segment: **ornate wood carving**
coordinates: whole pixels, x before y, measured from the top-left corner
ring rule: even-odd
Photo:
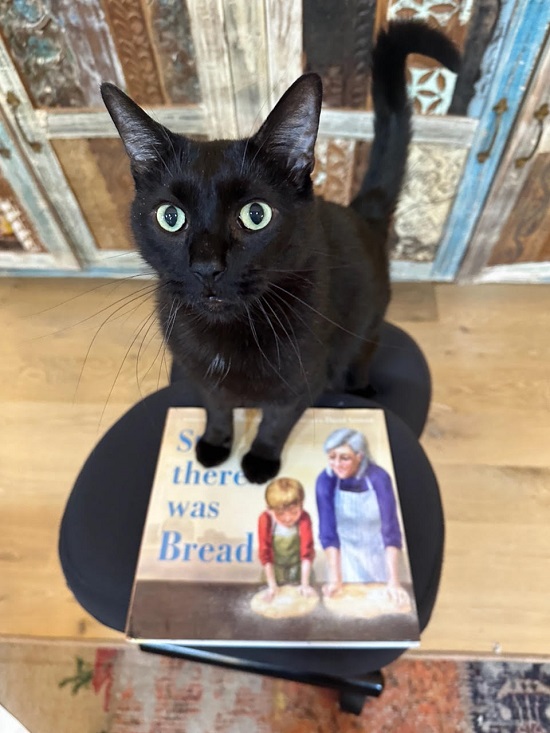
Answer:
[[[167,99],[174,104],[195,104],[200,102],[201,98],[195,59],[195,53],[191,31],[189,13],[185,0],[155,0],[155,2],[147,2],[144,9],[148,12],[152,36],[164,87]]]
[[[533,165],[507,221],[504,225],[499,239],[488,262],[488,266],[526,262],[541,262],[549,260],[550,250],[550,153],[538,155]]]
[[[500,0],[478,0],[474,6],[472,17],[468,27],[468,32],[465,43],[460,71],[457,78],[452,99],[448,113],[454,115],[466,115],[468,111],[468,106],[475,93],[475,85],[481,77],[483,59],[497,26],[501,5]]]
[[[388,20],[413,18],[439,26],[454,41],[459,48],[463,48],[474,0],[391,0],[388,9]],[[447,113],[451,103],[456,81],[456,75],[441,66],[434,60],[424,56],[411,55],[408,61],[410,85],[410,92],[416,113],[442,115]]]
[[[304,48],[307,69],[318,72],[323,79],[324,89],[324,104],[329,107],[346,107],[356,109],[365,109],[369,90],[370,59],[376,11],[376,0],[352,0],[344,4],[338,0],[304,0]]]
[[[435,23],[440,26],[444,27],[449,25],[453,21],[458,20],[459,24],[464,25],[468,22],[474,2],[474,0],[392,0],[389,8],[388,19],[392,20],[413,17],[419,20]]]
[[[125,83],[100,3],[80,0],[27,0],[23,3],[0,0],[0,24],[14,61],[27,86],[35,105],[47,107],[102,107],[99,91],[99,84],[102,79],[108,79],[120,84]]]
[[[78,60],[64,32],[60,19],[53,16],[48,4],[42,0],[29,0],[25,3],[16,3],[9,0],[0,0],[0,26],[12,57],[20,74],[25,80],[35,105],[51,107],[84,107],[86,103],[84,92],[79,82]]]
[[[161,104],[167,101],[163,92],[156,60],[148,30],[146,18],[140,0],[103,0],[105,9],[126,80],[126,87],[129,94],[140,104],[148,105]]]
[[[13,251],[21,251],[31,253],[45,252],[47,248],[43,246],[9,184],[4,178],[0,176],[0,252]]]
[[[354,164],[355,144],[354,140],[332,139],[320,138],[317,143],[316,152],[316,163],[313,175],[313,181],[316,194],[323,196],[326,200],[345,205],[350,202],[354,172]]]
[[[456,78],[456,74],[442,67],[431,68],[424,66],[413,66],[409,68],[409,94],[413,101],[414,111],[421,114],[435,114],[442,115],[447,114],[452,99]]]
[[[59,19],[65,35],[73,53],[77,67],[77,79],[83,94],[86,106],[104,108],[99,89],[101,82],[107,80],[124,87],[125,82],[121,67],[105,16],[99,0],[50,0],[53,16]],[[58,85],[62,86],[63,82],[58,80]]]
[[[396,240],[393,245],[393,258],[418,262],[433,261],[451,205],[455,195],[467,152],[464,148],[450,148],[446,146],[423,144],[412,144],[410,150],[406,176],[395,216],[395,230]]]

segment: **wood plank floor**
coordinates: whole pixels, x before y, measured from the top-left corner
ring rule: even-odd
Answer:
[[[447,545],[442,585],[433,619],[423,638],[422,650],[485,653],[550,654],[550,288],[545,286],[474,286],[397,284],[389,318],[409,331],[424,349],[434,375],[434,402],[422,441],[439,478],[447,520]],[[121,638],[82,612],[67,590],[58,565],[56,542],[61,511],[81,464],[104,431],[129,406],[167,381],[167,372],[151,312],[151,282],[128,282],[40,279],[4,279],[0,281],[0,432],[0,634],[57,638]]]

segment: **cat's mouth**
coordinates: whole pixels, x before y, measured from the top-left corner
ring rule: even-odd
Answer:
[[[209,295],[203,299],[203,303],[207,310],[217,313],[227,308],[229,304],[228,301],[215,295]]]

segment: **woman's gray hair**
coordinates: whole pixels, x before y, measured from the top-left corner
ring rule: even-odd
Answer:
[[[357,477],[361,477],[365,472],[371,458],[368,443],[364,434],[359,431],[348,428],[341,428],[332,432],[325,441],[323,446],[326,453],[337,448],[347,445],[356,453],[363,453],[363,458],[356,474]]]

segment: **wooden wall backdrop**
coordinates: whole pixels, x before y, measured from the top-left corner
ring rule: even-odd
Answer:
[[[134,187],[126,153],[122,143],[119,138],[89,138],[87,139],[65,139],[53,140],[52,144],[63,168],[65,174],[82,209],[83,214],[99,248],[109,250],[125,250],[134,249],[129,224],[129,209],[133,197]]]
[[[501,235],[489,258],[488,266],[506,264],[550,261],[550,152],[537,156],[519,195],[518,203],[512,210],[502,229]]]
[[[476,134],[478,117],[486,125],[486,98],[494,78],[500,53],[511,32],[510,17],[517,0],[260,0],[31,0],[16,2],[0,0],[0,64],[5,71],[0,80],[0,105],[66,235],[65,249],[75,251],[82,267],[97,274],[131,273],[141,266],[131,243],[126,222],[118,213],[131,196],[128,173],[112,124],[102,105],[98,90],[100,81],[109,80],[121,86],[160,121],[178,132],[211,138],[247,136],[260,125],[273,104],[303,70],[315,70],[323,77],[325,96],[315,175],[316,190],[327,198],[346,205],[354,195],[366,165],[372,130],[369,72],[372,47],[378,32],[389,20],[410,18],[425,21],[452,37],[464,56],[458,77],[426,57],[409,57],[409,89],[415,113],[415,137],[403,196],[396,213],[394,259],[395,271],[448,278],[448,260],[458,248],[455,210],[450,205],[467,177],[472,178],[472,166],[463,168]],[[8,91],[14,91],[18,103],[11,107],[5,100]],[[529,58],[520,72],[528,76]],[[529,6],[529,17],[536,15],[535,6]],[[470,205],[473,220],[480,213]],[[459,245],[465,248],[465,232]],[[122,251],[127,257],[114,259]]]
[[[474,278],[484,280],[512,277],[543,281],[550,281],[550,93],[548,89],[550,74],[550,38],[547,38],[504,154],[501,160],[484,210],[474,232],[460,272],[461,278],[466,280]]]
[[[15,3],[10,0],[0,0],[0,12],[2,32],[11,56],[20,75],[25,81],[32,102],[38,107],[63,107],[67,108],[100,107],[102,103],[99,91],[99,84],[102,79],[109,79],[124,86],[124,78],[112,36],[100,3],[81,0],[55,0],[49,4],[38,2]]]
[[[319,72],[323,80],[325,107],[337,109],[370,110],[370,66],[373,43],[379,30],[389,19],[422,19],[444,31],[465,54],[462,79],[427,57],[411,55],[408,60],[409,90],[415,114],[423,115],[466,115],[469,101],[475,95],[474,85],[480,74],[480,64],[498,18],[498,1],[482,0],[474,6],[473,0],[451,0],[447,2],[428,0],[304,0],[304,52],[306,69]],[[412,145],[404,188],[396,214],[393,260],[419,262],[433,262],[449,211],[458,186],[468,148],[445,144],[434,139],[431,145]],[[317,164],[314,177],[316,191],[327,199],[346,205],[354,197],[368,160],[368,147],[349,139],[321,138],[317,146]]]
[[[24,261],[39,270],[56,267],[69,269],[77,269],[78,265],[65,235],[51,209],[43,191],[37,187],[33,173],[19,148],[15,147],[9,130],[0,112],[0,219],[1,235],[0,256],[4,266],[19,267]],[[0,70],[2,67],[2,55],[0,42]]]

